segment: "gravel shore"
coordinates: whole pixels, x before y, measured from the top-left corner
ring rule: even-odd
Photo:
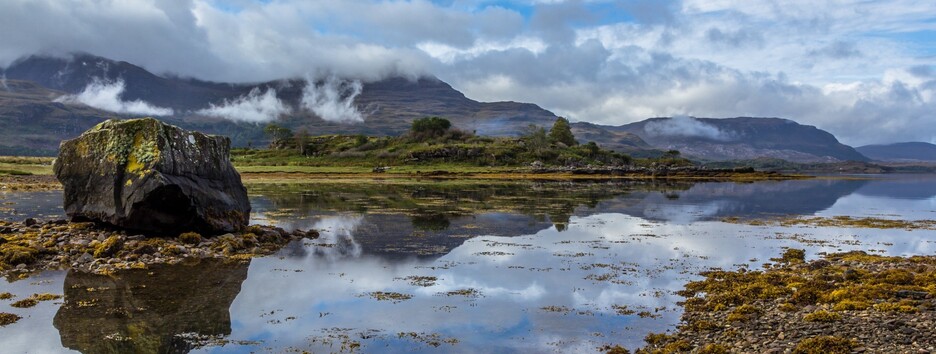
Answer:
[[[648,347],[637,350],[638,353],[674,353],[681,352],[716,353],[931,353],[936,351],[936,256],[892,257],[869,255],[863,252],[831,254],[810,262],[805,261],[801,250],[791,249],[763,271],[729,271],[715,270],[703,273],[704,280],[689,283],[680,295],[687,297],[681,323],[674,333],[652,334],[647,336]],[[626,352],[624,348],[606,348],[610,352]]]
[[[106,275],[119,269],[144,268],[154,264],[174,264],[189,259],[209,258],[246,259],[256,256],[272,254],[291,241],[297,239],[319,237],[316,231],[298,231],[288,232],[278,227],[253,225],[239,233],[204,237],[196,233],[184,233],[180,235],[166,235],[162,237],[148,237],[144,235],[107,227],[88,222],[78,223],[61,220],[42,221],[27,219],[22,222],[0,221],[0,275],[22,277],[38,271],[56,269],[69,269]]]

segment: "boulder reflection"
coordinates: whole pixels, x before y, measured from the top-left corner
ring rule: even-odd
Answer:
[[[238,294],[247,275],[249,263],[204,260],[186,264],[156,267],[148,269],[123,271],[111,276],[70,271],[64,281],[64,303],[55,316],[53,324],[59,331],[63,346],[85,353],[185,353],[192,349],[192,345],[182,339],[181,334],[196,334],[200,336],[230,335],[231,331],[230,305]]]

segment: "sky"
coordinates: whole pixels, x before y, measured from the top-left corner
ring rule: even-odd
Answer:
[[[154,72],[229,82],[253,82],[293,77],[332,76],[368,81],[387,77],[435,75],[475,100],[532,102],[574,121],[619,125],[658,116],[730,117],[749,116],[788,118],[824,129],[851,145],[905,141],[936,141],[936,1],[808,0],[759,1],[755,0],[639,0],[627,1],[577,0],[435,0],[389,1],[367,0],[2,0],[0,12],[0,67],[26,55],[81,51],[139,65]]]

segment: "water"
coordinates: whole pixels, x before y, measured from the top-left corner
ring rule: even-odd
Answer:
[[[267,185],[250,188],[255,221],[286,227],[323,230],[319,239],[291,243],[275,256],[254,259],[247,264],[208,262],[121,273],[114,277],[62,272],[48,272],[0,286],[21,298],[41,291],[62,294],[72,303],[84,303],[85,307],[62,307],[59,302],[43,302],[33,309],[15,309],[0,301],[0,311],[20,314],[24,319],[0,330],[4,352],[110,352],[143,351],[228,353],[251,352],[593,352],[605,343],[637,348],[647,333],[669,330],[679,321],[678,289],[709,267],[756,269],[787,247],[805,248],[810,258],[821,252],[861,250],[890,255],[936,254],[936,231],[799,226],[757,226],[722,222],[724,218],[769,219],[784,216],[852,216],[913,220],[936,219],[936,178],[929,176],[895,176],[884,179],[815,180],[747,183],[574,183],[394,182]],[[4,194],[3,218],[19,219],[37,214],[47,218],[61,214],[56,193]],[[202,338],[204,346],[192,344],[191,338]]]

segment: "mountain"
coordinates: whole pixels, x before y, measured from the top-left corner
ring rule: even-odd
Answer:
[[[313,135],[334,134],[398,135],[408,130],[412,120],[429,115],[443,116],[451,120],[456,127],[486,135],[517,135],[530,125],[550,126],[557,118],[554,114],[533,104],[512,102],[480,102],[469,99],[446,83],[434,77],[410,78],[394,77],[372,82],[364,82],[359,95],[353,98],[354,106],[366,115],[366,122],[355,124],[327,121],[301,106],[304,91],[307,84],[305,80],[293,79],[251,84],[217,83],[170,76],[159,76],[132,64],[86,54],[76,54],[69,58],[33,56],[16,61],[0,73],[6,85],[0,87],[0,125],[6,128],[0,134],[1,144],[27,147],[46,154],[57,149],[59,140],[72,137],[108,117],[133,116],[117,114],[75,103],[54,102],[65,94],[80,94],[91,84],[123,82],[125,89],[118,95],[122,102],[141,101],[153,106],[172,109],[173,115],[159,118],[189,129],[197,129],[210,133],[231,135],[235,145],[264,144],[261,123],[238,123],[201,114],[197,111],[246,97],[254,90],[275,90],[276,96],[291,112],[280,117],[277,123],[297,131],[304,130]],[[25,131],[29,136],[18,136]]]
[[[608,127],[585,122],[571,123],[571,129],[578,142],[583,143],[594,141],[604,148],[633,155],[639,157],[653,157],[658,156],[663,152],[656,149],[638,136],[629,132],[623,131],[615,131],[608,129]]]
[[[832,134],[812,126],[798,124],[791,120],[776,118],[756,118],[746,117],[719,119],[705,118],[678,117],[674,118],[654,118],[617,127],[603,127],[611,132],[627,132],[637,135],[653,147],[666,150],[678,150],[687,157],[713,161],[764,158],[775,158],[797,162],[869,161],[868,159],[853,148],[840,143]]]
[[[904,142],[885,145],[868,145],[855,148],[861,153],[874,160],[883,161],[932,161],[936,162],[936,145],[923,142]]]
[[[54,154],[61,140],[71,138],[106,118],[140,116],[136,114],[117,114],[59,98],[88,91],[89,85],[122,82],[122,92],[110,91],[112,104],[140,103],[160,108],[173,113],[159,118],[183,128],[230,136],[235,146],[263,146],[267,140],[263,133],[264,121],[238,121],[206,115],[202,110],[273,92],[276,103],[282,105],[284,113],[274,123],[314,135],[335,134],[398,135],[407,131],[413,119],[428,116],[443,116],[457,128],[483,135],[512,136],[523,134],[530,125],[550,127],[557,115],[534,104],[513,102],[477,102],[435,77],[408,78],[392,77],[370,82],[341,81],[342,87],[329,87],[324,97],[332,96],[329,107],[352,106],[365,117],[364,123],[350,123],[325,120],[302,104],[308,89],[328,86],[326,80],[309,83],[302,79],[287,79],[247,84],[218,83],[167,75],[157,75],[133,64],[86,54],[75,54],[68,58],[33,56],[16,61],[0,73],[0,154]],[[593,141],[606,148],[642,157],[660,155],[662,150],[678,150],[688,157],[706,160],[733,160],[763,158],[776,158],[799,162],[864,161],[868,159],[850,147],[840,144],[829,132],[783,119],[767,118],[696,119],[697,118],[656,118],[621,126],[608,126],[582,122],[572,124],[573,133],[581,144]],[[237,108],[242,111],[258,110],[258,106]],[[357,93],[346,88],[360,85]]]
[[[74,138],[103,120],[114,117],[130,117],[82,105],[56,102],[56,98],[62,97],[66,92],[50,89],[31,81],[5,79],[0,86],[0,155],[33,155],[54,156],[62,140]],[[160,118],[170,123],[185,127],[230,136],[236,140],[244,142],[263,138],[262,127],[252,124],[235,123],[221,118],[173,116]]]

